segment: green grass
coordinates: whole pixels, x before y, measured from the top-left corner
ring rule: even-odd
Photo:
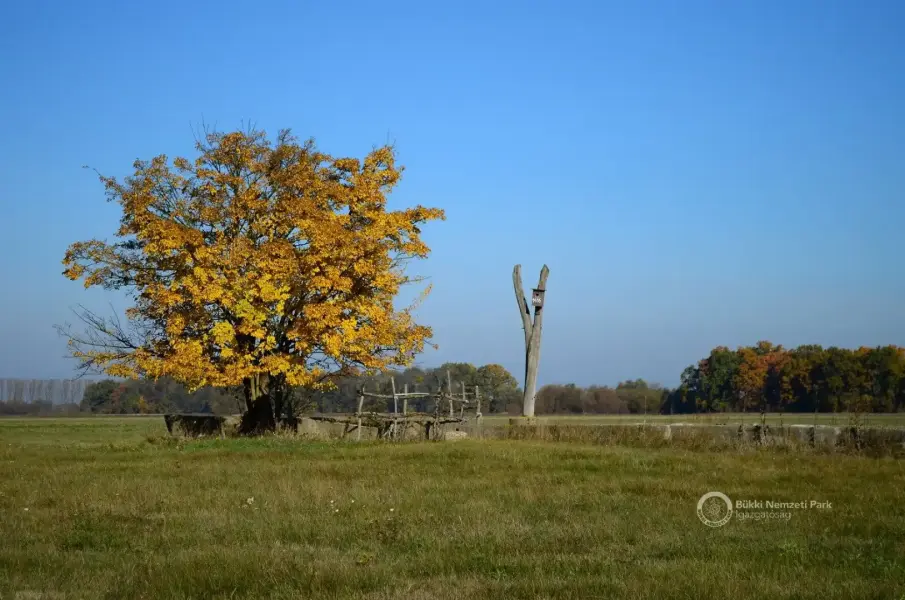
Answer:
[[[584,424],[588,425],[634,423],[651,423],[756,424],[761,422],[761,413],[711,413],[664,415],[656,414],[555,415],[540,415],[536,418],[541,424]],[[819,425],[846,426],[854,416],[848,413],[767,413],[765,420],[769,425],[790,424],[813,425],[815,421]],[[886,427],[905,427],[905,412],[898,413],[867,413],[858,416],[862,425]],[[140,415],[97,416],[26,417],[30,419],[39,419],[66,420],[71,423],[85,424],[86,420],[102,419],[117,419],[128,424],[134,419],[140,420],[150,418]],[[483,421],[489,426],[505,426],[512,417],[504,414],[486,414]],[[23,417],[0,417],[0,422],[7,420],[21,420]]]
[[[0,598],[362,598],[458,599],[463,598],[905,598],[905,462],[891,459],[762,451],[691,452],[675,448],[650,449],[497,440],[405,444],[309,442],[280,438],[178,442],[164,439],[163,418],[98,417],[73,419],[2,419],[0,425]],[[715,489],[735,499],[831,501],[832,509],[795,511],[790,521],[731,522],[720,528],[705,527],[694,513],[698,497]]]
[[[678,415],[643,414],[573,415],[540,415],[537,420],[542,423],[555,424],[580,424],[593,425],[615,423],[697,423],[756,424],[761,422],[760,413],[702,413]],[[817,425],[829,425],[846,426],[853,416],[847,413],[783,413],[768,413],[765,420],[768,425],[777,425],[781,423],[787,425],[796,424],[813,425],[816,419]],[[905,412],[885,414],[863,414],[859,417],[863,425],[874,426],[905,426]],[[489,425],[505,425],[511,417],[503,415],[485,416],[485,422]]]

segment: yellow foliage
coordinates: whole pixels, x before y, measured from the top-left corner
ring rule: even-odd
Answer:
[[[419,207],[387,211],[386,200],[402,173],[389,146],[374,150],[362,160],[332,157],[282,131],[273,144],[260,131],[209,134],[198,146],[198,159],[176,158],[170,167],[166,155],[135,163],[135,173],[123,182],[101,176],[109,197],[120,204],[123,214],[115,243],[93,240],[71,244],[64,258],[65,276],[92,285],[134,290],[137,303],[126,314],[145,333],[140,346],[128,353],[75,348],[74,354],[116,376],[171,376],[189,385],[235,385],[257,376],[282,376],[289,385],[330,386],[328,374],[352,368],[367,370],[408,365],[432,335],[430,328],[413,323],[411,308],[396,312],[392,301],[404,284],[412,282],[402,270],[407,259],[427,257],[429,249],[420,239],[420,224],[445,217],[441,209]]]

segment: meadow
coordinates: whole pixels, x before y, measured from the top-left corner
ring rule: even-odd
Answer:
[[[0,598],[357,598],[364,599],[557,598],[905,598],[905,461],[844,454],[801,453],[751,448],[717,452],[670,447],[650,448],[497,439],[406,443],[316,441],[287,438],[176,440],[166,437],[162,417],[0,418]],[[721,527],[706,527],[695,513],[700,496],[719,490],[734,500],[828,502],[832,507],[789,510],[789,519],[731,520]]]
[[[669,414],[612,414],[590,415],[545,415],[537,417],[538,422],[549,424],[591,425],[630,423],[688,423],[711,424],[742,424],[751,425],[762,423],[761,413],[751,412],[747,413],[729,412],[727,413]],[[791,424],[846,426],[856,418],[862,425],[885,427],[905,427],[905,412],[898,413],[864,413],[860,414],[838,413],[766,413],[762,420],[769,425]],[[483,418],[488,425],[502,425],[508,422],[509,416],[489,415]]]

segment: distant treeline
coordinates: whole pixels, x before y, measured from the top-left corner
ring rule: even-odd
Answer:
[[[612,386],[545,385],[537,392],[536,414],[616,414],[722,412],[894,412],[905,410],[905,348],[892,346],[852,349],[808,345],[789,350],[766,341],[733,350],[718,346],[705,358],[684,370],[679,387],[670,389],[638,379]],[[45,382],[13,385],[12,389],[27,390],[36,399],[28,403],[13,395],[8,402],[0,402],[0,414],[31,414],[80,411],[113,414],[182,412],[241,413],[240,389],[203,388],[192,393],[170,378],[156,380]],[[383,375],[339,379],[336,389],[328,392],[295,391],[293,401],[298,412],[344,413],[356,410],[357,390],[363,386],[374,393],[391,394],[391,376],[398,390],[436,392],[452,383],[453,392],[460,393],[462,383],[471,391],[477,385],[481,391],[483,412],[520,414],[522,392],[512,374],[497,363],[478,367],[468,363],[447,363],[435,368],[413,368]],[[51,403],[41,397],[42,390],[64,392],[64,398],[71,398],[79,388],[79,383],[84,391],[79,402]],[[409,400],[410,410],[430,412],[434,410],[432,398]],[[392,411],[392,399],[368,402],[368,410]]]
[[[545,385],[537,392],[535,410],[536,414],[631,414],[658,413],[671,391],[656,384],[649,384],[641,378],[637,380],[621,382],[614,388],[606,386],[592,386],[584,388],[572,384],[562,385]],[[515,412],[521,410],[519,406]]]
[[[174,412],[200,412],[222,414],[233,414],[239,412],[238,390],[206,387],[190,393],[186,387],[170,378],[164,377],[157,380],[140,379],[132,380],[104,380],[90,384],[85,392],[81,405],[81,411],[105,414],[154,414]]]
[[[733,350],[718,346],[707,357],[685,369],[678,388],[668,389],[640,380],[622,382],[614,388],[595,386],[583,388],[573,385],[546,385],[539,390],[536,400],[536,413],[541,414],[661,413],[670,414],[705,412],[896,412],[905,410],[905,348],[894,346],[852,349],[806,345],[790,350],[763,340],[754,346]]]
[[[0,402],[7,403],[47,403],[55,405],[74,404],[79,404],[82,400],[85,389],[92,382],[82,379],[20,379],[0,378]]]
[[[667,395],[662,411],[668,413],[712,412],[725,411],[739,412],[764,410],[770,412],[897,412],[905,409],[905,347],[889,346],[852,350],[835,347],[825,348],[818,345],[804,345],[790,350],[763,340],[753,347],[743,347],[733,350],[723,347],[714,348],[708,357],[684,370],[679,388]]]
[[[53,404],[49,402],[41,401],[27,403],[16,400],[5,402],[0,402],[0,416],[39,416],[68,415],[78,414],[81,410],[80,405],[71,403],[63,404]]]
[[[521,393],[515,379],[506,369],[498,365],[475,366],[465,363],[448,363],[432,369],[409,368],[404,371],[369,377],[348,377],[338,380],[336,389],[328,392],[295,390],[293,400],[299,412],[317,412],[328,413],[353,412],[356,408],[358,389],[363,386],[369,391],[389,395],[395,382],[397,391],[423,391],[433,393],[453,383],[453,392],[460,393],[463,382],[472,391],[475,385],[480,387],[482,398],[482,409],[485,413],[500,412],[520,405]],[[190,394],[185,387],[169,378],[156,380],[105,380],[88,385],[80,408],[87,412],[111,414],[184,412],[207,412],[219,414],[234,414],[242,411],[240,389],[203,388]],[[409,409],[417,411],[434,411],[433,399],[409,399]],[[372,398],[366,405],[367,409],[384,411],[392,410],[392,400],[375,402]]]

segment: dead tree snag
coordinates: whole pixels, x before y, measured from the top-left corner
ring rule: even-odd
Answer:
[[[513,281],[515,293],[524,329],[526,354],[525,363],[525,377],[523,407],[523,417],[534,417],[537,372],[539,363],[544,298],[546,283],[549,272],[548,266],[544,265],[540,273],[539,283],[532,293],[531,304],[534,308],[534,316],[532,320],[529,306],[524,293],[521,277],[521,265],[515,265],[513,272]]]

